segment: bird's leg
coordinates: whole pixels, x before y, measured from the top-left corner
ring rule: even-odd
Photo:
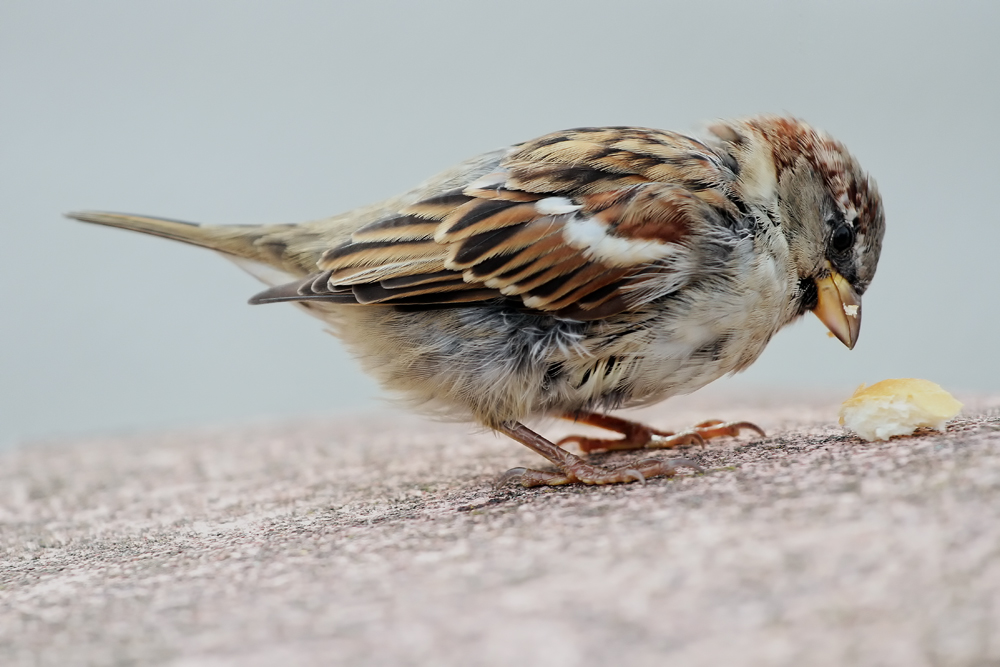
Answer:
[[[523,444],[558,467],[558,472],[549,472],[523,468],[515,468],[504,474],[498,482],[498,486],[514,480],[526,487],[545,485],[562,485],[577,482],[596,485],[623,483],[635,481],[643,482],[648,478],[660,476],[673,476],[679,467],[689,467],[701,472],[701,468],[695,462],[685,459],[675,459],[668,461],[645,459],[615,468],[606,468],[588,464],[581,458],[561,448],[518,422],[500,425],[496,429]]]
[[[563,415],[567,419],[620,433],[625,437],[616,439],[593,438],[573,435],[561,439],[557,444],[561,447],[569,443],[576,443],[584,453],[588,453],[593,451],[646,449],[659,448],[672,448],[684,445],[704,445],[705,441],[712,438],[726,436],[737,436],[744,429],[756,432],[761,436],[765,435],[762,429],[749,422],[724,422],[720,420],[710,420],[699,423],[689,430],[680,432],[661,431],[637,422],[603,414],[588,412],[576,412]]]

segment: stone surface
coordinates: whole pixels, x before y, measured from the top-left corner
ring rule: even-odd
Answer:
[[[769,438],[726,438],[689,452],[709,473],[607,488],[493,489],[490,480],[511,466],[541,464],[527,449],[489,434],[394,415],[38,444],[0,456],[0,665],[163,664],[181,667],[296,664],[403,665],[907,665],[1000,665],[1000,399],[975,400],[947,432],[866,444],[835,426],[836,403],[799,399],[722,402],[672,401],[640,416],[660,426],[680,426],[711,417],[753,419],[767,429]],[[567,434],[572,424],[546,424],[543,433]],[[627,453],[594,458],[615,462],[627,460]]]

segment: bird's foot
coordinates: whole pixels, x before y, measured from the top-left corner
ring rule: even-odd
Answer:
[[[519,423],[515,422],[494,427],[538,453],[556,466],[557,471],[549,472],[525,468],[514,468],[501,476],[495,485],[500,486],[515,481],[526,487],[580,483],[591,485],[599,485],[637,482],[644,483],[646,479],[662,476],[674,476],[679,468],[686,466],[702,473],[702,468],[694,461],[686,459],[676,459],[665,461],[650,458],[614,468],[607,468],[589,464],[584,459],[565,450]]]
[[[573,457],[578,459],[559,471],[546,471],[524,468],[514,468],[503,474],[497,482],[498,487],[515,481],[525,487],[554,486],[576,483],[591,485],[600,485],[636,482],[644,484],[647,479],[657,477],[673,477],[681,467],[691,468],[698,472],[704,471],[695,461],[687,459],[674,459],[666,461],[651,458],[637,461],[619,467],[609,468],[587,464],[578,457]]]
[[[560,447],[566,444],[575,443],[583,452],[646,449],[665,449],[688,445],[704,445],[707,439],[726,436],[737,436],[744,430],[752,431],[763,437],[764,431],[754,424],[746,421],[736,422],[724,422],[720,420],[710,420],[699,423],[691,429],[681,432],[661,431],[640,423],[597,413],[574,413],[566,415],[567,419],[621,433],[623,438],[595,438],[573,435],[565,437],[557,443]]]

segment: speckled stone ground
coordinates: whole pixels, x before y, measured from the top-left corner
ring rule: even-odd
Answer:
[[[1000,665],[1000,399],[977,400],[947,432],[871,444],[846,435],[834,424],[835,404],[797,400],[714,405],[687,400],[644,412],[643,419],[668,427],[712,417],[756,419],[770,437],[725,439],[689,453],[710,472],[619,487],[494,490],[490,480],[508,467],[539,464],[528,450],[491,435],[404,417],[359,418],[41,444],[0,455],[0,665],[161,664],[189,667],[236,665],[749,665]],[[571,425],[551,424],[545,432],[566,434]]]

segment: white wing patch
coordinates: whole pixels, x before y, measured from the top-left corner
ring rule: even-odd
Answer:
[[[573,203],[570,199],[563,197],[549,197],[535,202],[535,207],[540,215],[563,215],[579,211],[582,207]]]
[[[568,244],[583,251],[588,258],[597,260],[610,266],[621,267],[638,265],[664,259],[680,252],[680,248],[674,244],[667,244],[648,239],[632,240],[609,234],[607,225],[595,218],[582,218],[574,216],[566,224],[563,230],[564,238]]]

